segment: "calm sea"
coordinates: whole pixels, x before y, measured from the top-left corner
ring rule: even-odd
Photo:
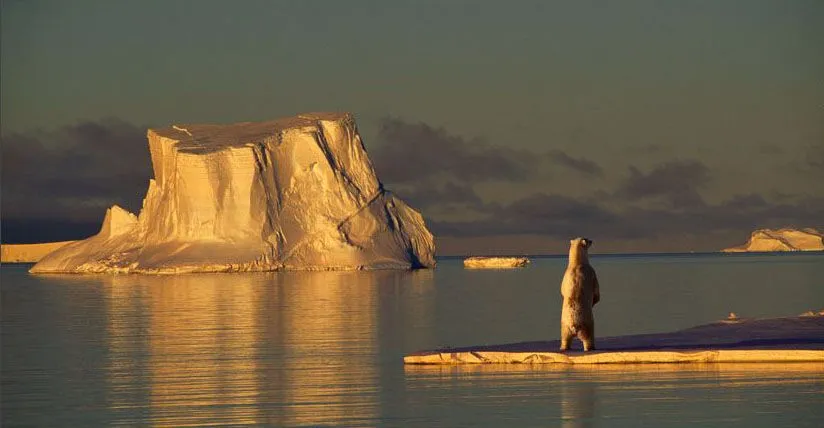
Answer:
[[[655,365],[572,368],[552,366],[403,367],[403,354],[436,347],[557,339],[560,313],[559,285],[566,258],[535,258],[528,268],[504,271],[466,271],[459,259],[441,258],[437,269],[411,272],[331,272],[154,276],[30,276],[25,265],[3,265],[0,271],[2,314],[1,426],[92,426],[121,425],[194,426],[198,425],[337,426],[452,426],[483,427],[530,426],[781,427],[824,426],[824,367],[820,364]],[[595,312],[598,336],[670,331],[719,320],[734,312],[741,317],[776,317],[824,309],[824,255],[820,254],[750,255],[595,256],[592,262],[600,277],[602,300]]]

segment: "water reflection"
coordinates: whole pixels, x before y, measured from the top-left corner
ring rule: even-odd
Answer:
[[[146,287],[134,287],[126,281],[126,277],[116,277],[109,281],[104,281],[103,291],[106,297],[106,325],[108,341],[108,355],[106,369],[108,386],[108,406],[116,412],[131,408],[141,408],[148,409],[151,395],[150,385],[146,380],[150,378],[150,368],[149,319],[143,315],[147,313],[146,303],[148,299]]]
[[[560,404],[562,424],[561,426],[567,428],[580,428],[593,426],[595,414],[595,407],[596,383],[588,380],[577,382],[562,382],[560,388]]]
[[[263,359],[270,363],[263,375],[280,396],[271,398],[271,402],[289,403],[279,412],[270,413],[263,422],[271,424],[322,424],[341,423],[345,425],[354,425],[374,418],[377,412],[377,371],[375,358],[377,315],[375,311],[376,275],[353,272],[296,272],[275,275],[271,286],[267,288],[266,308],[260,313],[262,319],[271,316],[265,326],[261,340],[273,355]]]
[[[256,421],[255,408],[256,399],[260,394],[257,361],[254,357],[258,344],[256,334],[261,328],[254,309],[260,306],[261,290],[255,287],[254,276],[190,275],[164,277],[136,276],[101,276],[110,305],[107,319],[110,331],[108,380],[111,386],[113,406],[118,407],[143,403],[155,424],[167,425],[218,423],[232,421],[243,423]]]
[[[713,425],[725,418],[740,421],[773,414],[779,420],[787,403],[793,403],[794,411],[809,415],[821,414],[818,397],[824,392],[824,363],[762,364],[668,364],[567,366],[563,365],[503,365],[427,366],[413,365],[404,367],[409,404],[418,408],[437,408],[438,403],[447,400],[462,402],[464,411],[454,410],[453,419],[466,424],[489,426],[503,425],[520,415],[530,415],[530,420],[546,421],[546,425],[570,427],[608,426],[637,426],[640,420],[659,425],[671,424],[673,415],[686,413],[693,415],[696,419],[680,421],[686,424]],[[758,403],[752,403],[752,391],[760,391],[763,397]],[[751,408],[741,408],[741,402],[751,402]],[[437,419],[437,413],[420,417]]]
[[[333,424],[358,425],[373,421],[378,413],[379,398],[378,345],[378,284],[394,284],[415,291],[414,283],[428,280],[406,272],[297,272],[275,274],[150,276],[135,275],[94,277],[106,294],[109,357],[107,367],[110,407],[122,413],[117,419],[126,421],[147,418],[160,425],[243,423],[279,425]],[[422,315],[415,304],[408,308],[412,316]]]
[[[2,426],[214,425],[457,426],[627,426],[799,426],[824,419],[822,364],[656,365],[559,367],[521,365],[445,367],[402,366],[402,354],[447,345],[468,345],[551,339],[558,331],[549,324],[557,321],[557,282],[564,263],[539,259],[526,270],[489,273],[465,272],[459,261],[441,263],[436,270],[408,272],[339,272],[156,276],[36,276],[2,265],[2,296],[2,377]],[[718,309],[733,301],[745,316],[772,316],[799,313],[824,299],[817,275],[824,257],[802,255],[766,265],[674,263],[664,260],[684,278],[683,286],[667,288],[655,306],[620,299],[659,293],[659,283],[616,280],[622,272],[637,272],[640,278],[655,279],[662,266],[642,260],[602,260],[599,269],[613,273],[612,297],[597,316],[617,334],[638,333],[632,319],[664,321],[655,328],[666,329],[701,324],[727,315]],[[781,301],[770,297],[776,289],[773,283],[751,284],[750,267],[762,278],[784,278]],[[711,272],[715,278],[740,278],[721,287],[703,277]],[[679,320],[667,318],[674,310],[690,316]],[[686,281],[693,269],[695,282]]]

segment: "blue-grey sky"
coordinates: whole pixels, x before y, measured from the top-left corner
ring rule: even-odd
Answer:
[[[322,110],[353,111],[383,182],[422,211],[438,237],[442,253],[493,252],[556,252],[567,236],[590,235],[605,249],[640,251],[707,250],[743,242],[754,227],[824,227],[824,2],[816,1],[351,1],[25,1],[3,0],[0,18],[0,128],[3,140],[3,240],[41,240],[87,233],[79,224],[99,223],[106,205],[117,202],[138,210],[149,172],[144,128],[174,123],[252,121]],[[58,232],[36,237],[31,230]]]

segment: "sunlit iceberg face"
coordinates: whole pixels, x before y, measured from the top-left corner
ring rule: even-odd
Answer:
[[[158,273],[293,270],[404,269],[434,266],[434,241],[420,214],[383,188],[374,171],[351,114],[313,113],[274,121],[225,125],[177,125],[147,132],[154,174],[138,217],[116,206],[108,210],[100,234],[67,246],[45,257],[31,272],[129,272]]]

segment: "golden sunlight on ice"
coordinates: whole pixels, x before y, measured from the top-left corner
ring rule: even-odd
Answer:
[[[37,262],[46,255],[68,244],[73,243],[77,241],[62,241],[60,242],[55,242],[31,244],[4,244],[0,245],[0,260],[4,263],[28,263]]]
[[[149,182],[141,211],[137,216],[115,205],[108,210],[98,235],[62,247],[46,255],[31,269],[31,273],[149,273],[153,274],[293,270],[367,270],[435,267],[434,239],[420,214],[384,187],[379,180],[362,141],[353,116],[347,113],[308,113],[289,118],[224,125],[188,125],[149,130],[147,135],[154,176]]]
[[[741,319],[735,316],[735,321],[726,320],[674,332],[601,338],[597,350],[586,352],[574,351],[562,352],[558,350],[558,341],[518,343],[423,351],[404,356],[404,364],[558,364],[571,365],[689,363],[722,363],[807,362],[824,363],[824,316],[801,314],[803,316],[767,319]]]
[[[524,267],[529,264],[529,259],[525,257],[487,257],[476,256],[467,258],[463,261],[464,267],[468,269],[502,269]]]

